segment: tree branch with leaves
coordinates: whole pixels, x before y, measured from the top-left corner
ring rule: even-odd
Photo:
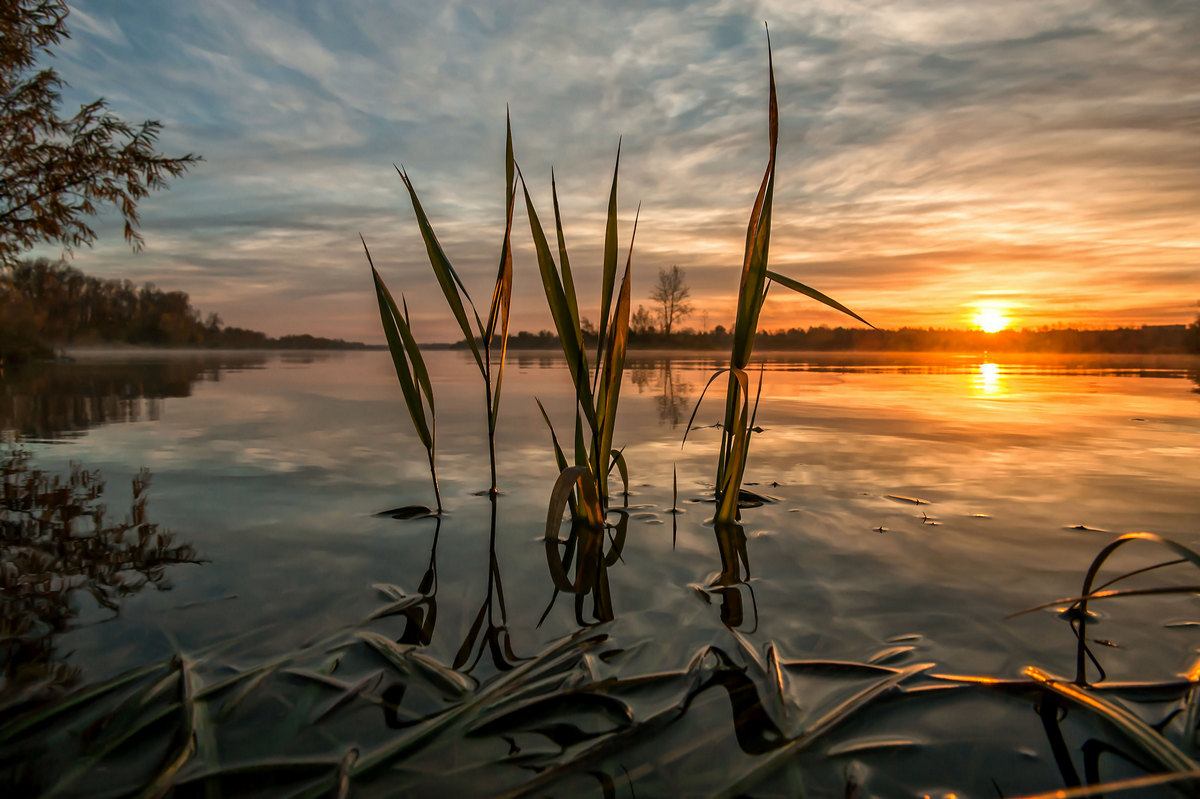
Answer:
[[[58,112],[63,82],[52,68],[34,71],[38,57],[68,35],[65,24],[69,8],[60,0],[0,0],[0,267],[12,267],[22,252],[40,243],[58,243],[68,252],[81,245],[91,245],[98,237],[88,220],[107,205],[116,208],[124,219],[124,237],[139,251],[145,242],[138,230],[140,219],[136,205],[153,191],[167,187],[167,179],[180,177],[201,158],[190,153],[180,157],[167,157],[154,149],[162,124],[151,119],[135,125],[110,112],[102,98],[82,106],[75,115],[63,119]]]

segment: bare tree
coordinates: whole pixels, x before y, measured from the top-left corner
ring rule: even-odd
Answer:
[[[685,272],[677,265],[673,265],[668,269],[659,269],[657,282],[649,297],[658,304],[662,331],[669,337],[674,323],[681,320],[692,312],[692,306],[688,301],[690,289],[685,282]]]

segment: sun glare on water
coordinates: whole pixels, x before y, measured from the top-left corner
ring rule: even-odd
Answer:
[[[999,309],[995,308],[981,308],[976,314],[974,318],[974,322],[977,328],[989,333],[997,332],[1003,330],[1008,327],[1009,321],[1008,317]]]

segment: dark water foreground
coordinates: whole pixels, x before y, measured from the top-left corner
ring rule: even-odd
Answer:
[[[742,526],[714,530],[705,501],[718,431],[700,428],[680,451],[683,426],[714,364],[704,359],[648,357],[630,362],[617,434],[631,468],[631,496],[601,537],[562,526],[559,543],[543,541],[546,501],[557,470],[533,395],[565,429],[572,395],[558,359],[513,355],[501,416],[501,498],[473,496],[488,483],[481,390],[465,361],[447,352],[431,364],[438,398],[439,463],[449,514],[401,522],[374,512],[432,500],[422,450],[411,433],[384,353],[307,356],[81,358],[77,363],[3,376],[0,424],[27,455],[6,457],[3,682],[0,692],[0,782],[12,796],[180,795],[1012,796],[1191,769],[1200,699],[1195,688],[1200,607],[1192,594],[1134,596],[1092,603],[1085,691],[1076,687],[1076,637],[1060,606],[1005,619],[1043,601],[1076,596],[1091,557],[1119,534],[1143,529],[1199,547],[1200,370],[1195,360],[900,358],[769,358],[747,486],[770,501],[744,511]],[[1115,588],[1200,584],[1200,570],[1184,563],[1131,576]],[[1173,557],[1154,543],[1136,541],[1105,567],[1114,577]],[[1120,795],[1195,795],[1197,782],[1173,782]],[[711,398],[696,420],[711,425],[722,410]],[[678,472],[678,514],[672,514],[672,467]]]

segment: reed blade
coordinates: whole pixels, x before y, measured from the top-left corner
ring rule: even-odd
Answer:
[[[768,258],[772,200],[778,138],[778,109],[773,72],[773,63],[768,33],[769,95],[769,158],[759,190],[748,222],[746,243],[734,331],[732,366],[743,369],[748,363],[763,299]]]
[[[476,337],[484,335],[485,329],[466,290],[437,238],[420,202],[414,187],[405,171],[395,167],[408,191],[432,268],[444,295],[463,333],[481,372],[485,373],[485,364]],[[464,296],[475,318],[476,330],[472,330],[463,301]]]
[[[851,317],[866,324],[874,330],[875,326],[842,304],[819,291],[781,274],[768,270],[767,277],[785,287],[814,299]]]
[[[589,384],[586,355],[581,349],[577,318],[573,315],[553,258],[545,233],[522,176],[521,182],[541,277],[548,304],[576,391],[578,403],[592,428],[596,430],[596,415]]]
[[[419,351],[408,328],[408,324],[374,265],[364,240],[364,246],[371,269],[382,323],[389,350],[409,414],[419,438],[427,451],[432,451],[434,444],[433,433],[425,412],[422,396],[428,382],[428,375]],[[432,402],[432,391],[430,386],[426,395],[430,402],[429,416],[435,419],[435,411]],[[424,382],[419,390],[417,383],[419,378],[414,376],[414,370],[424,376]],[[410,350],[407,345],[408,340],[413,340],[415,346]]]
[[[510,242],[512,219],[512,206],[510,202],[506,224],[504,245],[500,269],[493,295],[491,318],[485,336],[489,352],[493,340],[496,334],[495,324],[498,318],[500,325],[500,355],[495,374],[491,405],[489,409],[489,430],[494,434],[498,417],[500,398],[507,352],[513,276],[512,256]],[[491,366],[490,355],[487,366]]]
[[[633,248],[632,237],[627,262],[612,320],[604,367],[601,373],[601,384],[597,386],[598,402],[598,415],[601,420],[599,451],[602,455],[611,451],[628,340],[631,297],[631,264]],[[607,497],[607,470],[601,469],[598,476],[601,497]],[[633,236],[636,237],[637,219],[635,215]]]
[[[744,370],[731,368],[731,385],[735,383],[740,389],[742,397],[740,413],[735,422],[728,458],[726,462],[722,481],[717,486],[719,503],[715,519],[719,522],[735,522],[738,514],[738,497],[748,455],[749,443],[749,413],[748,378]]]
[[[613,449],[611,452],[611,460],[608,472],[611,473],[612,469],[616,468],[622,480],[623,490],[626,496],[629,492],[629,476],[627,464],[622,451]]]
[[[608,204],[602,266],[601,303],[599,331],[599,339],[597,347],[597,357],[599,361],[599,353],[604,351],[613,291],[615,284],[618,255],[617,251],[618,241],[617,196],[621,141],[619,140]]]
[[[577,485],[581,491],[585,513],[588,523],[599,526],[603,524],[599,512],[599,501],[594,480],[587,466],[572,466],[562,471],[553,486],[548,507],[545,534],[546,539],[558,539],[558,529],[562,522],[562,517],[568,498]]]
[[[565,454],[560,444],[552,424],[544,407],[538,398],[534,398],[537,404],[544,420],[551,434],[554,449],[557,463],[559,467],[560,471],[568,468],[569,464],[566,459]]]
[[[722,368],[712,374],[702,390],[685,429],[685,433],[681,442],[681,450],[686,443],[686,439],[691,430],[702,401],[708,389],[717,378],[729,371],[729,368]]]
[[[488,323],[484,338],[489,352],[499,322],[501,345],[499,363],[495,373],[489,416],[489,431],[494,435],[497,422],[507,349],[513,279],[513,263],[511,241],[512,224],[515,201],[515,164],[512,141],[511,122],[506,117],[506,215],[505,230],[497,278],[493,293]],[[487,366],[490,371],[491,360],[489,355]],[[486,378],[491,379],[490,373]]]
[[[570,312],[571,330],[575,335],[579,347],[583,349],[583,342],[577,295],[565,243],[565,237],[562,225],[554,173],[552,169],[551,175],[552,193],[552,203],[554,214],[557,243],[559,252],[559,262],[563,291]],[[585,367],[584,372],[588,371]]]

